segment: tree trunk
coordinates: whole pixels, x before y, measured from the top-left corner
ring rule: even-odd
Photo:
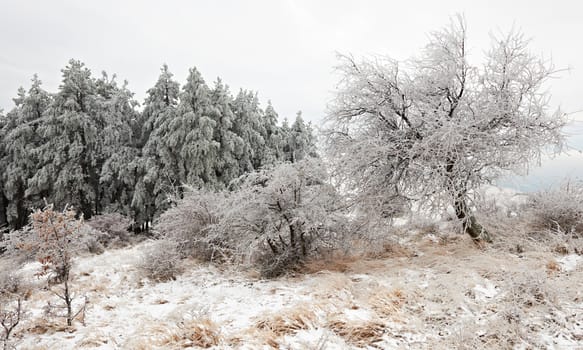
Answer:
[[[67,323],[67,326],[72,326],[73,317],[72,308],[72,298],[70,294],[69,286],[68,281],[68,276],[65,278],[67,278],[64,282],[64,300],[66,305],[67,311],[66,319]]]
[[[489,233],[483,226],[479,224],[474,216],[470,212],[466,202],[464,196],[460,194],[456,200],[454,204],[456,215],[457,218],[461,221],[464,232],[468,234],[476,241],[481,240],[491,243],[492,239]]]

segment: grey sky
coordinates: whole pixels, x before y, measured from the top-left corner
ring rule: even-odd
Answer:
[[[558,68],[572,67],[571,71],[560,74],[562,79],[551,82],[555,105],[560,103],[567,112],[583,109],[583,102],[580,98],[583,84],[583,48],[579,43],[583,32],[582,9],[578,1],[483,1],[473,4],[467,1],[311,1],[307,0],[261,1],[64,1],[0,1],[0,78],[0,108],[9,111],[18,86],[28,87],[32,74],[38,73],[48,91],[54,91],[60,82],[60,71],[70,58],[81,59],[97,75],[103,70],[117,74],[120,79],[127,79],[140,102],[159,74],[159,67],[166,61],[180,83],[184,80],[189,67],[196,66],[210,85],[218,75],[235,91],[242,87],[259,91],[262,101],[271,99],[281,116],[293,117],[297,110],[303,110],[305,118],[318,122],[323,114],[336,78],[333,73],[336,51],[356,54],[386,54],[403,59],[415,54],[425,43],[428,32],[447,24],[448,17],[458,12],[464,13],[468,22],[471,53],[477,58],[488,45],[490,32],[517,26],[533,39],[532,46],[535,51],[551,55]]]

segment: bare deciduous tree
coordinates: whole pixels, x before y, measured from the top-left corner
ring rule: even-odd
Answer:
[[[56,309],[65,309],[64,317],[66,318],[67,325],[71,326],[74,319],[86,308],[84,304],[76,313],[73,309],[73,304],[74,296],[70,285],[71,279],[72,255],[77,244],[79,244],[79,231],[82,225],[82,220],[75,219],[75,212],[71,209],[65,209],[62,213],[54,211],[52,206],[48,206],[43,210],[38,210],[31,215],[33,229],[37,237],[35,250],[37,251],[37,259],[42,265],[42,269],[38,275],[49,275],[49,283],[58,283],[63,285],[62,290],[53,292],[63,301],[64,305],[54,305],[49,303],[47,309],[48,313],[53,314]]]
[[[492,38],[492,47],[486,54],[485,63],[480,68],[469,63],[466,39],[466,24],[459,15],[445,28],[430,35],[429,42],[419,57],[406,62],[380,57],[358,61],[351,56],[342,55],[339,70],[342,76],[327,121],[327,136],[329,155],[336,165],[335,174],[355,195],[356,199],[386,204],[397,198],[405,198],[437,211],[452,206],[465,231],[474,239],[491,240],[490,236],[477,222],[470,209],[477,187],[492,181],[508,170],[517,170],[538,160],[547,145],[561,146],[563,139],[561,129],[566,121],[562,111],[549,112],[549,94],[543,90],[543,85],[555,71],[551,63],[530,53],[527,39],[515,30],[504,36]]]
[[[22,298],[19,296],[17,296],[15,301],[11,303],[5,300],[2,300],[2,304],[0,304],[0,324],[2,327],[4,333],[2,338],[3,344],[3,350],[9,350],[9,339],[13,330],[17,327],[21,320],[23,313],[22,302]]]
[[[13,262],[3,264],[0,273],[0,324],[2,335],[1,340],[3,343],[3,350],[6,350],[14,348],[10,344],[10,339],[11,335],[21,321],[25,314],[22,302],[25,294],[21,276],[17,272],[19,265]]]

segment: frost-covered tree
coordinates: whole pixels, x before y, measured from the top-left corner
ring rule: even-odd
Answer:
[[[147,224],[162,210],[168,207],[167,196],[178,181],[165,165],[161,156],[160,148],[164,147],[161,138],[162,134],[157,130],[165,123],[172,120],[176,117],[178,102],[178,98],[180,86],[173,78],[173,74],[169,71],[168,66],[164,65],[161,69],[161,73],[154,87],[148,90],[140,122],[142,127],[141,136],[139,146],[142,146],[141,156],[132,166],[138,179],[134,192],[131,205],[134,212],[134,219],[138,225]]]
[[[261,112],[256,94],[250,91],[240,90],[232,105],[232,109],[235,116],[234,123],[234,131],[244,142],[237,155],[239,162],[239,167],[240,175],[254,170],[260,168],[261,164],[261,154],[265,147],[265,141],[261,134],[262,121],[261,120]]]
[[[342,75],[329,115],[327,135],[330,154],[336,165],[336,174],[347,181],[346,186],[362,200],[385,203],[393,198],[406,198],[435,209],[453,208],[465,231],[473,238],[489,240],[489,235],[477,222],[471,210],[473,196],[480,185],[491,182],[505,172],[537,161],[547,145],[560,145],[563,139],[561,129],[565,123],[564,113],[549,111],[549,95],[542,87],[554,71],[550,63],[532,54],[523,35],[514,31],[500,37],[494,37],[483,66],[475,66],[469,63],[465,21],[459,16],[447,27],[431,34],[429,42],[419,57],[404,63],[385,57],[378,57],[358,61],[350,56],[341,56],[339,70]]]
[[[178,176],[180,195],[182,191],[182,185],[187,183],[196,187],[208,186],[212,187],[216,185],[215,163],[219,152],[220,145],[213,139],[215,131],[216,123],[209,115],[210,91],[201,75],[196,68],[192,68],[180,95],[180,101],[176,118],[170,123],[164,132],[165,154],[163,159],[172,159],[174,153]]]
[[[98,97],[94,80],[89,69],[80,61],[70,60],[68,65],[62,71],[63,79],[60,87],[43,118],[43,122],[37,130],[37,134],[45,138],[45,142],[37,147],[34,151],[38,156],[39,168],[28,183],[27,196],[35,196],[47,192],[47,200],[61,208],[68,204],[75,206],[88,218],[100,210],[99,180],[102,163],[102,143],[99,136],[104,127],[104,120],[98,109]]]
[[[239,165],[237,156],[244,145],[243,139],[234,132],[234,114],[231,108],[232,101],[232,97],[229,92],[228,86],[224,85],[218,78],[210,94],[210,104],[208,113],[210,118],[214,121],[215,125],[213,139],[218,146],[218,153],[214,163],[215,176],[217,180],[222,186],[226,186],[232,180],[239,176]]]
[[[267,164],[274,164],[279,161],[283,161],[285,159],[285,155],[283,151],[285,141],[281,130],[278,126],[278,115],[272,105],[271,101],[269,101],[264,113],[264,128],[265,133],[263,136],[266,142],[266,153],[264,156],[264,162]]]
[[[39,158],[35,150],[45,142],[45,136],[37,132],[43,122],[43,118],[51,102],[51,97],[41,86],[41,82],[35,74],[32,80],[32,85],[27,92],[21,87],[18,92],[18,97],[14,99],[15,108],[8,114],[2,137],[4,148],[4,157],[1,162],[5,165],[0,175],[3,183],[3,196],[6,200],[6,219],[12,229],[18,229],[26,224],[32,208],[42,205],[42,197],[48,195],[47,189],[41,189],[33,195],[25,193],[29,187],[28,180],[39,170]]]
[[[291,162],[297,162],[303,159],[307,156],[316,156],[315,138],[310,123],[305,123],[300,112],[298,112],[295,120],[291,127],[287,136],[288,151],[287,160]]]
[[[137,103],[133,98],[133,93],[128,90],[126,81],[122,86],[118,86],[114,76],[110,79],[104,72],[102,78],[96,81],[98,96],[99,112],[105,122],[102,130],[100,130],[102,146],[103,165],[100,170],[100,206],[104,212],[120,212],[128,216],[132,216],[131,203],[137,179],[136,164],[140,151],[138,143],[140,135],[136,126],[139,114],[136,110]]]

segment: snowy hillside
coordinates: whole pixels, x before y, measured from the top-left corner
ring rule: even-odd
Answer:
[[[433,234],[418,236],[397,248],[390,248],[382,258],[343,258],[307,265],[308,274],[268,281],[259,279],[250,271],[221,271],[214,267],[187,260],[183,267],[186,272],[174,281],[156,284],[140,278],[136,267],[147,242],[126,249],[112,250],[96,256],[79,257],[75,260],[73,281],[78,294],[89,298],[83,325],[79,319],[71,328],[64,327],[62,320],[46,318],[42,312],[46,302],[55,298],[49,291],[35,289],[24,303],[28,314],[14,335],[18,349],[168,349],[176,348],[257,349],[331,349],[376,348],[384,349],[523,348],[539,347],[561,349],[583,348],[583,297],[580,287],[583,282],[583,257],[573,254],[561,255],[544,248],[517,253],[506,252],[496,247],[481,249],[465,237],[436,238]],[[24,272],[31,275],[40,267],[37,263],[26,265]],[[44,281],[31,277],[40,286]]]

